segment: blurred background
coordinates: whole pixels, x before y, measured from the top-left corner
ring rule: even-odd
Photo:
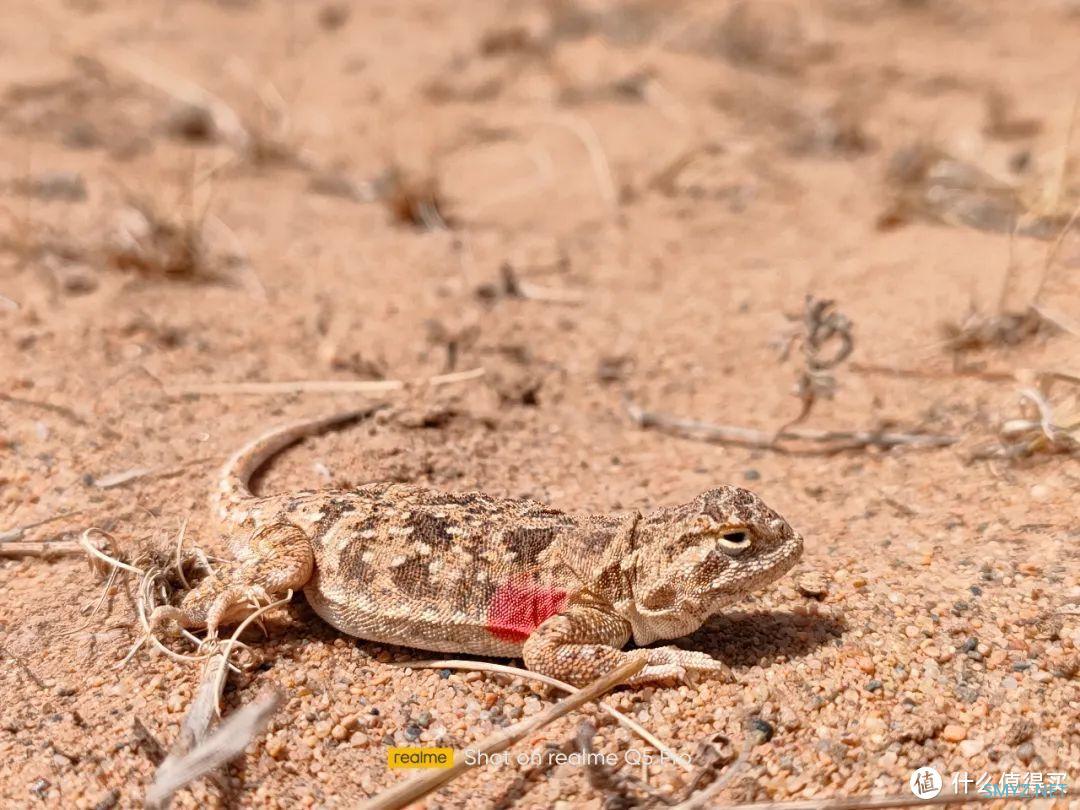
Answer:
[[[409,377],[489,364],[520,377],[523,354],[547,397],[574,396],[601,364],[612,377],[632,366],[649,394],[679,388],[697,412],[739,414],[762,425],[786,418],[788,380],[777,367],[775,346],[806,295],[835,300],[859,328],[858,360],[899,366],[941,356],[941,350],[1023,342],[1048,325],[1076,331],[1076,237],[1059,238],[1080,197],[1075,126],[1080,58],[1068,42],[1080,23],[1076,3],[853,0],[849,2],[514,2],[501,4],[226,2],[141,3],[71,0],[7,4],[0,27],[5,59],[0,125],[3,142],[3,283],[7,310],[41,301],[63,309],[62,333],[83,317],[111,352],[137,352],[154,374],[240,379]],[[882,406],[856,382],[846,404],[861,411]]]

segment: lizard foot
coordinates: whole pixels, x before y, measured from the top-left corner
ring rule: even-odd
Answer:
[[[685,650],[674,646],[644,649],[630,655],[642,654],[647,660],[646,666],[637,674],[627,681],[628,686],[667,680],[688,681],[690,677],[699,673],[706,673],[725,682],[734,682],[735,678],[728,666],[705,653]]]
[[[282,523],[264,527],[242,543],[242,563],[201,581],[184,596],[180,606],[163,606],[155,609],[150,618],[151,627],[155,629],[171,620],[186,629],[206,629],[208,639],[216,638],[219,627],[240,622],[260,607],[291,590],[298,590],[306,585],[313,572],[314,558],[310,542],[300,529],[290,524]]]
[[[151,629],[155,630],[171,621],[185,629],[205,629],[207,640],[216,639],[220,626],[241,621],[261,606],[271,601],[269,594],[260,586],[222,586],[221,582],[211,581],[218,589],[198,587],[187,594],[179,607],[166,605],[155,608],[149,618]]]

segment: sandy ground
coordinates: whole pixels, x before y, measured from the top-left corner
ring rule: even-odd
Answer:
[[[683,501],[720,482],[750,485],[806,536],[806,557],[790,577],[680,643],[729,661],[739,681],[623,691],[611,700],[685,755],[719,732],[738,750],[755,726],[772,732],[718,798],[733,801],[906,793],[911,770],[930,764],[945,774],[1080,773],[1080,618],[1076,460],[1038,445],[1030,458],[969,458],[1003,453],[1002,421],[1031,415],[1017,393],[1048,370],[1079,373],[1080,239],[1053,239],[1080,198],[1080,136],[1069,137],[1080,77],[1080,6],[1065,0],[813,0],[807,3],[375,2],[7,0],[0,27],[0,531],[78,509],[80,514],[28,531],[20,542],[70,541],[89,525],[107,528],[128,560],[172,537],[188,517],[188,544],[220,552],[221,539],[205,505],[220,460],[252,433],[289,418],[353,406],[358,394],[194,395],[174,388],[216,382],[414,378],[484,367],[482,380],[390,398],[401,406],[379,425],[324,435],[285,453],[259,483],[264,491],[388,479],[538,498],[572,511],[640,509]],[[198,684],[199,669],[144,650],[116,669],[136,639],[132,579],[116,582],[92,617],[104,585],[78,557],[0,559],[0,804],[6,807],[136,807]],[[330,630],[299,599],[247,637],[260,664],[229,681],[226,712],[277,684],[286,703],[223,779],[180,792],[175,806],[350,806],[402,777],[386,768],[386,746],[441,743],[460,749],[552,702],[548,690],[501,677],[391,669],[417,652],[354,641]],[[952,447],[800,455],[711,444],[635,427],[623,408],[624,397],[654,411],[772,431],[797,416],[801,351],[779,356],[807,294],[832,299],[853,324],[855,348],[801,428],[923,431],[960,437]],[[628,807],[643,794],[599,789],[576,764],[481,767],[428,799],[427,807]],[[618,775],[643,775],[623,758],[649,748],[594,712],[597,749],[619,756]],[[941,329],[974,311],[991,327],[986,346],[953,353]],[[570,749],[580,715],[550,726],[514,750]],[[672,763],[656,763],[645,776],[657,790],[679,797],[692,777]],[[1058,381],[1046,399],[1059,426],[1076,420],[1075,384]],[[805,596],[796,585],[812,574],[827,580],[822,596]],[[1029,314],[1032,301],[1065,330]]]

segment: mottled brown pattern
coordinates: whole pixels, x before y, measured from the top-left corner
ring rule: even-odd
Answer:
[[[428,575],[428,563],[423,556],[415,555],[408,558],[401,564],[391,568],[390,576],[396,586],[403,596],[410,598],[423,599],[431,599],[434,589]]]
[[[370,484],[351,491],[336,490],[258,497],[247,490],[249,477],[275,453],[302,436],[348,421],[355,413],[295,424],[266,433],[236,453],[226,466],[218,495],[221,518],[240,529],[237,553],[245,562],[244,575],[224,595],[209,587],[194,593],[177,620],[216,627],[216,621],[254,586],[274,595],[287,587],[302,587],[315,610],[337,628],[362,638],[441,651],[523,656],[530,667],[577,684],[638,655],[649,661],[635,682],[683,675],[687,669],[723,672],[723,666],[702,654],[666,647],[624,653],[620,649],[629,638],[640,644],[687,635],[730,602],[785,573],[801,554],[802,539],[754,494],[734,486],[709,490],[688,503],[643,514],[574,516],[533,501],[495,498],[482,493],[447,493],[407,484]],[[261,528],[287,525],[290,529],[260,534]]]

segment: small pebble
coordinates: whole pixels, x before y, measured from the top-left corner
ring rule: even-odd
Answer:
[[[287,745],[284,737],[272,736],[266,739],[265,747],[268,755],[272,758],[277,760],[283,758],[287,750]]]
[[[763,738],[763,742],[768,742],[773,738],[774,732],[773,726],[767,721],[759,717],[755,717],[750,724],[751,730],[760,734]]]
[[[825,575],[818,571],[809,571],[799,576],[796,580],[796,587],[800,594],[809,598],[821,599],[827,595],[829,588],[829,580]]]
[[[1036,729],[1035,725],[1031,720],[1025,719],[1021,719],[1014,722],[1006,732],[1004,736],[1005,743],[1011,746],[1017,746],[1031,739]]]
[[[972,757],[982,752],[985,743],[979,739],[967,739],[960,742],[958,747],[962,754],[967,757]]]
[[[880,691],[883,687],[882,681],[875,679],[871,679],[866,685],[866,690],[870,692],[875,692]]]
[[[941,736],[946,740],[952,742],[958,742],[964,740],[967,735],[967,731],[964,727],[957,724],[949,724],[944,727]]]
[[[969,686],[962,684],[955,686],[954,692],[958,698],[966,703],[973,703],[977,701],[979,696],[978,690]]]

